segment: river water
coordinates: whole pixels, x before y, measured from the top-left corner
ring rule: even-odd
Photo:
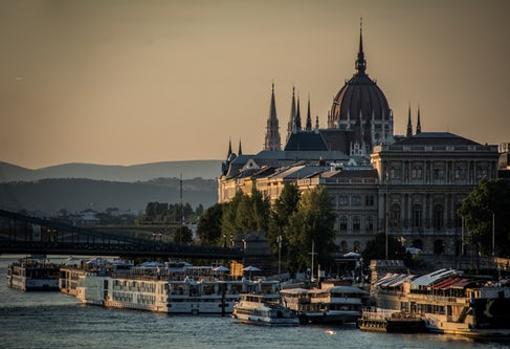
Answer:
[[[238,348],[242,349],[319,348],[365,349],[372,348],[404,349],[497,348],[509,348],[510,344],[476,342],[458,337],[423,334],[415,335],[368,333],[359,331],[355,327],[325,326],[306,326],[287,328],[269,328],[237,324],[228,317],[171,316],[131,310],[112,310],[94,306],[85,306],[78,304],[74,298],[57,292],[39,293],[25,293],[10,289],[6,285],[6,271],[9,260],[0,259],[0,349],[17,348],[149,348]]]

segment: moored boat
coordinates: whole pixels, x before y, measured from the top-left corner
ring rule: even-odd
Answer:
[[[296,313],[300,319],[302,323],[355,323],[360,318],[363,303],[369,293],[361,289],[353,286],[343,285],[335,286],[328,283],[324,283],[321,288],[305,289],[301,288],[289,289],[285,289],[281,291],[282,301],[284,305]]]
[[[41,260],[26,258],[13,263],[8,266],[7,281],[8,286],[12,288],[24,291],[53,291],[58,290],[58,286],[59,266],[55,264],[51,263],[46,260]]]
[[[373,290],[378,308],[397,310],[412,314],[423,319],[428,330],[437,333],[460,335],[478,338],[510,338],[510,289],[508,281],[490,281],[486,277],[472,276],[465,276],[462,271],[450,269],[441,269],[431,273],[418,276],[402,274],[388,274],[373,284]]]
[[[242,294],[238,303],[234,307],[232,317],[242,323],[255,325],[278,326],[294,326],[299,324],[299,319],[295,314],[287,308],[279,304],[279,296],[275,296],[274,294]]]

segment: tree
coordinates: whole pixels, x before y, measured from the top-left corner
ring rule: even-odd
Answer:
[[[204,208],[202,204],[200,204],[196,207],[195,211],[195,215],[198,217],[201,217],[204,213]]]
[[[366,247],[362,253],[363,258],[367,263],[371,260],[378,259],[385,259],[386,243],[386,238],[385,233],[378,233],[373,240],[367,241]],[[388,235],[388,257],[391,259],[403,259],[406,255],[405,248],[394,236]]]
[[[200,240],[200,243],[204,245],[221,245],[221,223],[223,212],[224,204],[215,204],[207,209],[201,216],[198,223],[197,230],[197,234]]]
[[[509,256],[510,252],[510,187],[506,181],[500,180],[482,180],[478,186],[465,198],[458,212],[464,217],[465,225],[467,229],[467,238],[478,251],[486,255],[491,255],[492,251],[492,219],[494,213],[495,219],[495,228],[496,254],[500,256]]]
[[[187,226],[184,226],[177,228],[174,237],[174,242],[178,244],[188,244],[192,242],[193,240],[192,232]]]
[[[289,250],[289,269],[294,270],[301,270],[310,265],[310,257],[309,253],[312,247],[312,240],[314,245],[318,263],[324,266],[331,262],[331,254],[335,248],[334,241],[335,233],[334,229],[335,215],[331,203],[331,199],[324,187],[320,186],[303,194],[299,202],[297,210],[289,219],[289,224],[285,230],[285,234],[288,238]]]
[[[295,184],[286,182],[279,198],[276,200],[270,213],[268,230],[267,233],[267,238],[270,243],[274,253],[277,253],[278,249],[278,241],[277,243],[278,236],[282,236],[283,241],[282,248],[282,254],[286,255],[288,250],[287,245],[289,238],[285,235],[286,229],[289,224],[290,217],[297,211],[300,195],[298,188]]]
[[[233,199],[225,205],[221,222],[222,229],[222,233],[228,241],[243,238],[247,232],[254,231],[266,231],[268,224],[270,208],[269,200],[262,195],[258,190],[252,189],[251,197],[241,192],[237,192]]]

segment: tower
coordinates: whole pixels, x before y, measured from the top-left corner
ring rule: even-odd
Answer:
[[[310,102],[310,97],[308,97],[308,103],[307,114],[306,125],[306,129],[307,131],[311,131],[312,129],[312,121],[311,117]]]
[[[242,149],[241,138],[239,141],[238,152],[238,156],[242,155]]]
[[[416,134],[420,134],[421,132],[421,127],[420,112],[420,108],[418,105],[417,117]]]
[[[264,150],[271,151],[277,151],[281,149],[281,141],[279,131],[279,120],[278,122],[276,107],[275,102],[274,83],[272,83],[272,88],[269,114],[267,122],[266,133],[265,137]],[[241,150],[238,154],[241,155]],[[241,149],[241,142],[240,147]]]
[[[411,137],[413,135],[413,131],[411,117],[411,108],[409,104],[408,116],[408,120],[407,127],[406,137]]]
[[[302,127],[301,124],[300,104],[300,99],[298,95],[297,101],[297,105],[295,119],[294,123],[295,125],[295,131],[293,132],[297,132],[300,131]]]
[[[294,124],[295,120],[296,111],[295,94],[295,88],[293,85],[292,91],[291,108],[290,117],[288,125],[287,136],[287,141],[290,137],[290,136],[293,131]]]
[[[232,146],[231,139],[229,139],[228,149],[227,158],[228,160],[232,154]]]

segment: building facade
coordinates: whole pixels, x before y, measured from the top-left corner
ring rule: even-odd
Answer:
[[[360,29],[360,39],[354,74],[335,95],[327,120],[328,128],[318,128],[318,117],[313,128],[309,101],[305,128],[301,127],[300,103],[292,89],[291,113],[287,131],[287,142],[281,151],[279,145],[280,140],[273,84],[264,150],[252,155],[230,153],[222,167],[222,173],[218,180],[218,202],[228,202],[239,190],[249,195],[254,187],[274,202],[279,196],[286,182],[294,182],[303,193],[320,185],[327,189],[337,216],[336,225],[337,236],[336,243],[340,252],[361,251],[376,233],[385,231],[401,240],[406,246],[420,248],[426,254],[453,255],[461,252],[461,219],[456,213],[462,201],[481,180],[498,177],[498,161],[500,157],[497,146],[481,144],[449,132],[426,132],[422,130],[422,122],[418,108],[416,128],[413,133],[411,109],[408,114],[406,135],[394,135],[393,113],[381,88],[368,76],[362,37]]]

